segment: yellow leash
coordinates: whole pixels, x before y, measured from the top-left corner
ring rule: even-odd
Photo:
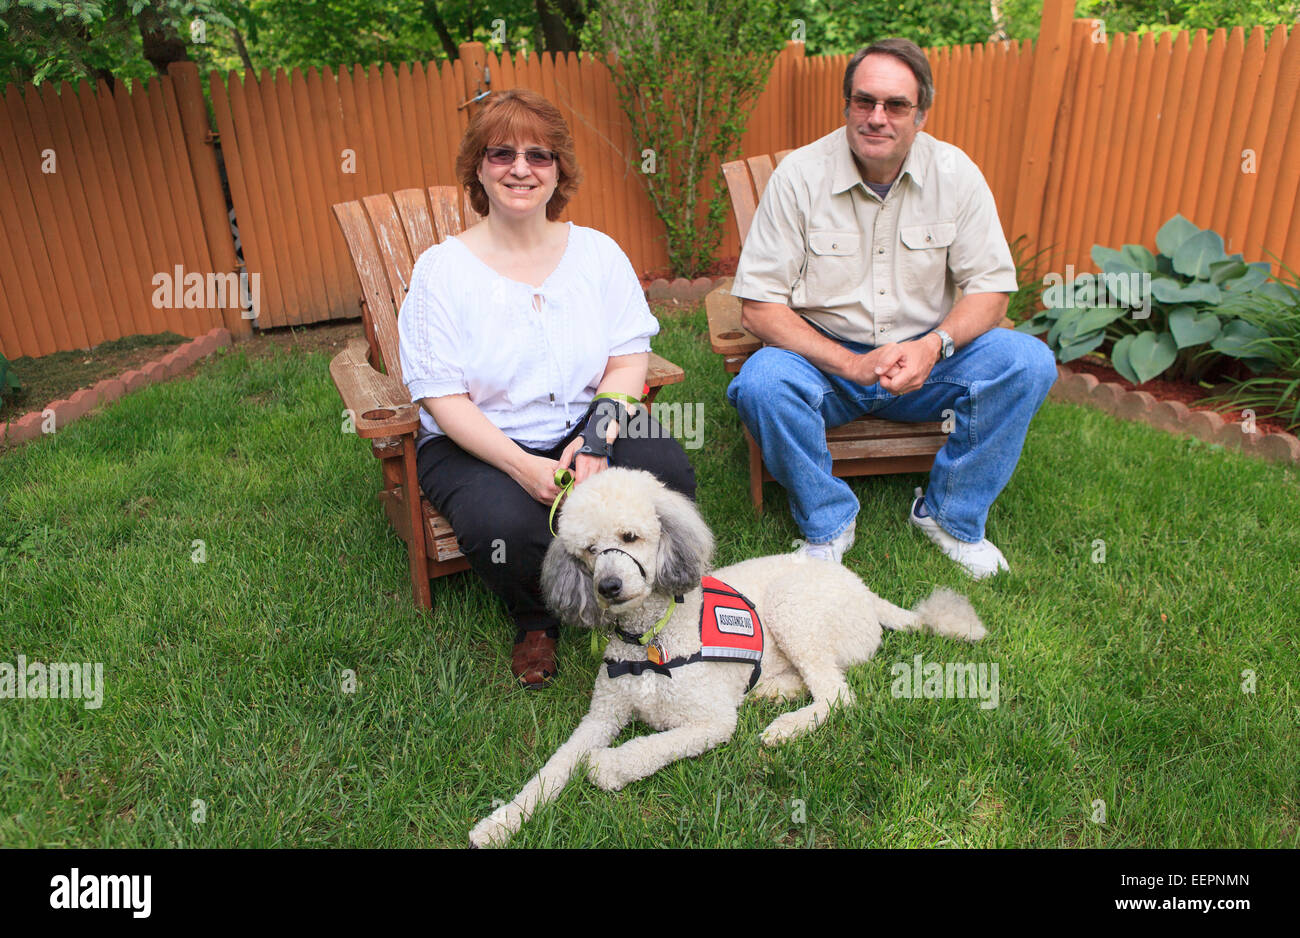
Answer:
[[[555,470],[554,483],[561,489],[552,505],[548,520],[549,529],[554,537],[557,533],[554,526],[554,518],[561,502],[572,490],[575,480],[572,470],[565,468]],[[594,396],[593,401],[604,399],[620,400],[626,404],[629,416],[634,415],[641,402],[638,398],[619,392],[602,392]],[[612,445],[619,432],[619,427],[617,423],[612,422],[606,432],[606,442]]]

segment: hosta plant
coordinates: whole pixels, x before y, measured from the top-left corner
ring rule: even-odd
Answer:
[[[1071,266],[1064,277],[1053,274],[1045,278],[1042,299],[1045,309],[1016,328],[1030,334],[1043,334],[1060,361],[1068,362],[1100,349],[1108,354],[1114,369],[1136,385],[1160,376],[1198,380],[1223,365],[1224,357],[1242,360],[1256,372],[1269,365],[1252,345],[1266,334],[1242,312],[1256,305],[1270,287],[1268,263],[1245,263],[1241,254],[1226,255],[1223,238],[1210,229],[1201,229],[1179,214],[1174,216],[1156,233],[1157,254],[1142,245],[1128,244],[1117,250],[1095,244],[1090,255],[1102,272],[1075,275]]]

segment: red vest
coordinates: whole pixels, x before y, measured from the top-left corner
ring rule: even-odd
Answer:
[[[750,687],[757,679],[763,652],[763,629],[755,607],[747,598],[716,578],[706,575],[702,580],[703,598],[700,623],[701,653],[702,660],[749,662],[755,665]]]
[[[718,579],[707,575],[702,580],[703,597],[700,624],[701,650],[688,657],[681,657],[665,662],[661,659],[662,649],[657,642],[652,642],[645,661],[613,661],[605,658],[608,676],[613,679],[623,675],[638,676],[648,670],[671,678],[673,669],[699,660],[726,661],[753,665],[747,690],[752,688],[760,677],[763,646],[763,631],[756,609],[748,599]]]

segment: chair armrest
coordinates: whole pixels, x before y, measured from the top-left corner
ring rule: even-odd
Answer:
[[[679,366],[651,351],[647,371],[646,383],[652,390],[671,384],[681,383],[685,379],[684,370]]]
[[[419,427],[419,407],[411,401],[405,385],[396,378],[376,371],[367,360],[368,347],[365,338],[352,339],[330,363],[331,376],[346,408],[352,412],[357,436],[369,439],[400,436],[414,433]]]
[[[762,341],[743,327],[741,323],[741,300],[729,294],[733,281],[729,278],[720,282],[716,288],[706,295],[705,302],[712,350],[727,357],[750,355],[762,347]]]

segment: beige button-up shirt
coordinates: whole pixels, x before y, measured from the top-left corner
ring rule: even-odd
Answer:
[[[744,245],[731,294],[740,298],[786,304],[819,327],[840,338],[875,346],[915,338],[939,326],[954,304],[958,293],[1014,292],[1017,288],[1016,271],[989,187],[977,166],[964,152],[921,131],[916,136],[895,182],[883,200],[865,185],[849,147],[844,126],[788,155],[777,167],[766,188]]]

